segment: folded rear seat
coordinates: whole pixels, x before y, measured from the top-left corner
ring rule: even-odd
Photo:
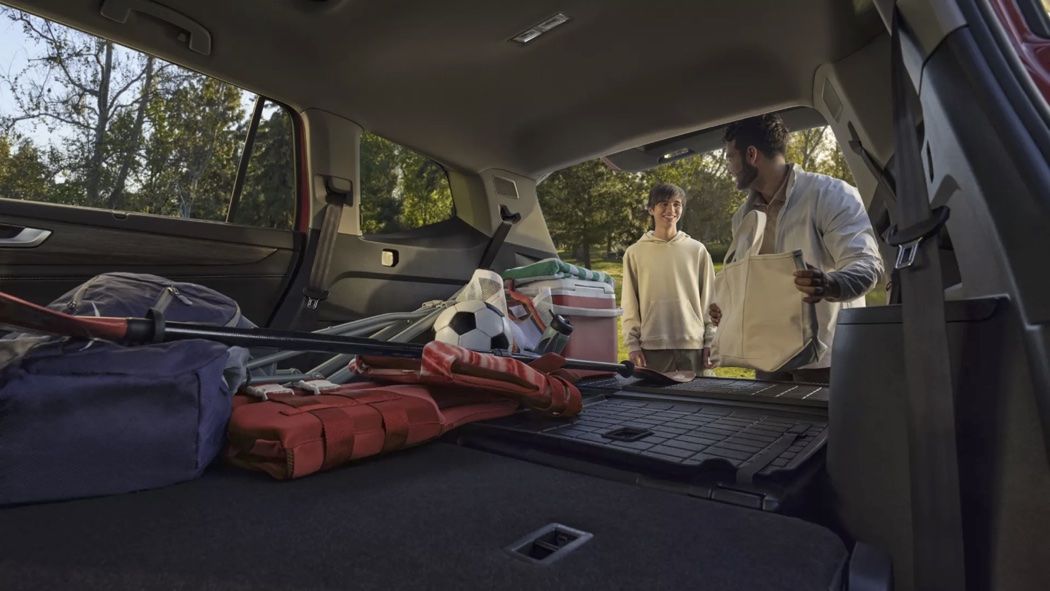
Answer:
[[[4,589],[174,589],[527,589],[548,588],[613,589],[703,589],[794,590],[839,588],[848,553],[839,538],[826,529],[798,519],[577,474],[439,442],[294,481],[277,483],[265,476],[218,465],[199,480],[152,491],[92,499],[0,509],[0,580]],[[554,522],[594,536],[548,565],[525,558],[506,548]]]

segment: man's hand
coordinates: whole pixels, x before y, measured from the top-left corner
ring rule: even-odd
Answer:
[[[646,361],[643,354],[640,350],[638,351],[633,351],[629,352],[629,359],[636,367],[640,367],[642,368],[646,367]]]
[[[795,270],[795,287],[804,294],[803,301],[807,303],[816,303],[826,298],[832,298],[836,299],[841,295],[837,282],[831,280],[827,273],[807,264],[808,270]]]
[[[721,319],[721,310],[717,305],[712,303],[709,307],[709,315],[714,326],[718,327]]]
[[[712,369],[715,367],[715,363],[711,359],[711,349],[708,347],[704,347],[702,350],[702,367],[705,369]]]

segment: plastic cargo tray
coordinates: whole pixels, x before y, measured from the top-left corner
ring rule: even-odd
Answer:
[[[706,398],[740,401],[753,401],[774,402],[791,405],[826,408],[830,392],[827,386],[816,384],[792,383],[724,378],[696,378],[690,382],[670,385],[654,385],[637,378],[625,378],[618,376],[585,379],[578,384],[585,393],[589,391],[630,391],[660,394],[691,395]]]
[[[660,395],[623,391],[587,396],[583,412],[574,419],[547,419],[526,411],[507,417],[465,426],[459,433],[460,443],[525,457],[530,453],[523,450],[545,450],[549,458],[566,453],[578,467],[580,459],[686,486],[684,492],[777,512],[793,491],[804,489],[819,466],[827,436],[826,412],[815,408],[799,411],[767,405],[743,405],[721,400],[695,400],[670,394]]]

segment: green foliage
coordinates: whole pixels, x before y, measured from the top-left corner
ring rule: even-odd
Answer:
[[[676,161],[647,172],[644,181],[647,188],[662,182],[672,183],[684,188],[688,197],[679,228],[699,241],[712,245],[727,245],[731,239],[731,216],[743,201],[743,194],[735,189],[735,185],[725,166],[724,160],[720,154],[709,153]],[[644,207],[644,196],[640,201]]]
[[[200,76],[194,76],[180,82],[169,93],[157,94],[149,105],[152,132],[145,148],[146,176],[137,210],[161,215],[212,220],[224,220],[238,162],[242,137],[238,132],[238,125],[244,117],[240,107],[240,91],[222,82]]]
[[[23,199],[45,200],[52,189],[51,174],[40,151],[27,140],[18,140],[10,135],[0,135],[0,196],[18,196]]]
[[[241,224],[290,230],[294,225],[296,197],[293,138],[291,118],[284,110],[274,107],[268,116],[264,115],[258,128],[236,216],[232,221]]]
[[[616,172],[598,160],[586,162],[554,173],[538,187],[538,194],[552,238],[560,251],[568,252],[585,266],[592,266],[591,251],[600,248],[606,257],[617,261],[625,248],[637,240],[644,231],[651,228],[651,218],[645,208],[649,189],[657,183],[668,182],[682,187],[687,192],[687,200],[679,228],[707,245],[716,261],[722,257],[731,239],[731,217],[747,195],[737,190],[720,151],[681,159],[641,173]],[[823,173],[853,182],[848,166],[829,128],[816,128],[791,134],[787,159],[809,171]]]
[[[644,191],[643,175],[616,173],[599,160],[584,163],[552,174],[540,187],[540,201],[552,238],[559,247],[575,254],[585,266],[591,266],[590,253],[593,246],[604,246],[607,252],[634,241],[644,231],[648,222],[648,217],[638,196]]]
[[[22,25],[24,35],[35,43],[25,48],[33,53],[24,69],[0,77],[14,99],[15,113],[0,113],[0,155],[6,168],[0,171],[0,194],[4,197],[217,221],[225,220],[237,171],[249,113],[241,107],[245,96],[235,87],[83,33],[10,9],[0,9],[1,14]],[[272,106],[258,129],[235,222],[277,228],[292,228],[295,212],[295,180],[293,138],[289,114]],[[51,133],[46,154],[15,130],[26,126]],[[22,170],[15,179],[10,166]]]
[[[453,212],[453,201],[446,171],[432,160],[371,133],[363,133],[361,140],[360,154],[361,210],[361,231],[366,234],[381,234],[398,232],[420,227],[449,219]]]

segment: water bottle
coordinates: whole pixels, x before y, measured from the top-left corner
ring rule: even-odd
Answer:
[[[571,324],[568,319],[560,315],[552,313],[552,319],[541,336],[539,342],[536,347],[535,351],[540,354],[549,353],[554,353],[561,354],[567,345],[573,329]]]

